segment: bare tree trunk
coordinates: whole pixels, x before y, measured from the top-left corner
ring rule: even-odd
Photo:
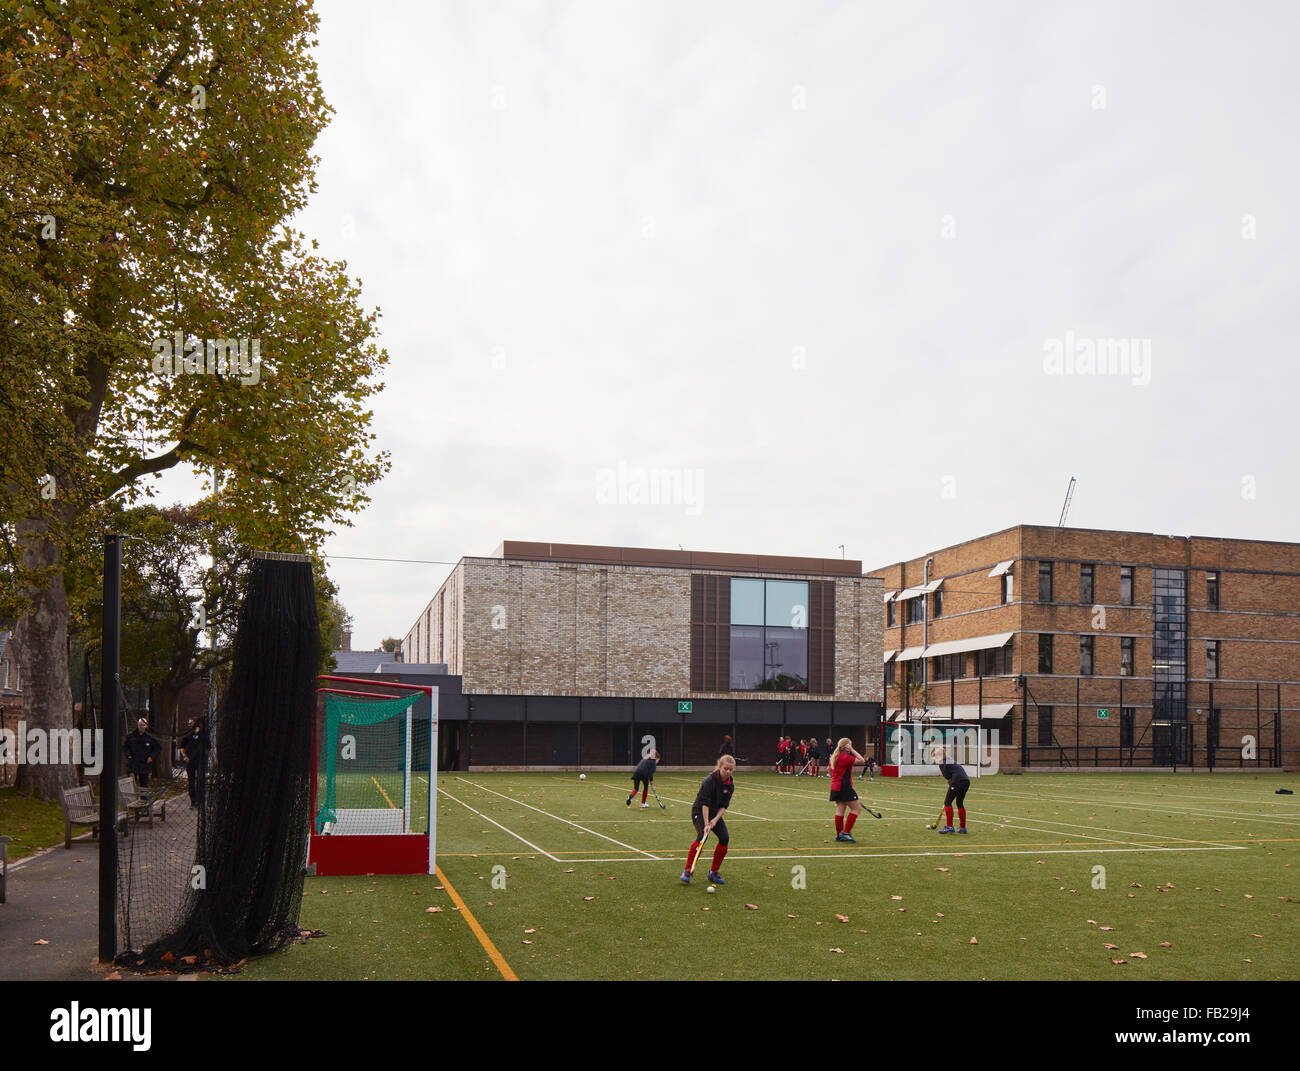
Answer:
[[[20,620],[16,630],[24,693],[23,715],[28,730],[43,730],[48,741],[53,730],[71,730],[74,726],[67,656],[67,637],[70,614],[65,586],[62,549],[49,538],[48,521],[22,521],[17,528],[23,566],[46,570],[44,586],[28,590],[32,610]],[[47,746],[44,763],[27,763],[18,768],[17,787],[46,801],[59,798],[59,790],[78,784],[77,768],[71,763],[52,764],[53,756]]]

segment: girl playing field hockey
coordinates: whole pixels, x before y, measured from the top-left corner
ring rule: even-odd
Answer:
[[[725,884],[719,873],[720,865],[728,850],[729,834],[722,817],[729,806],[734,790],[733,776],[735,765],[734,757],[724,755],[719,758],[714,771],[705,778],[693,804],[691,815],[696,835],[687,855],[686,866],[679,880],[689,885],[700,845],[709,831],[714,831],[717,840],[708,877],[710,883],[716,885]]]
[[[854,749],[848,737],[839,740],[828,762],[831,781],[830,800],[836,804],[835,821],[837,842],[856,843],[851,834],[851,830],[861,810],[859,797],[852,787],[852,768],[855,762],[865,762],[864,757]],[[850,812],[846,821],[845,816],[846,809]]]
[[[944,800],[944,811],[946,819],[946,826],[938,831],[942,834],[967,833],[964,800],[970,785],[968,776],[961,765],[955,763],[953,752],[947,751],[943,756],[944,761],[939,764],[939,773],[948,780],[949,787]],[[960,827],[955,830],[953,826],[953,806],[954,800],[957,805]]]

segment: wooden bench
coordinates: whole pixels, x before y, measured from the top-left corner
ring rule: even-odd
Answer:
[[[94,837],[99,837],[100,817],[100,804],[95,800],[90,786],[81,786],[70,789],[62,789],[60,794],[65,824],[65,848],[72,849],[72,826],[90,826]],[[118,827],[124,831],[129,817],[127,811],[119,809],[117,815]]]
[[[133,776],[129,775],[118,779],[118,793],[119,803],[137,822],[146,818],[151,829],[155,813],[165,822],[166,797],[160,794],[156,799],[151,792],[138,786]]]
[[[7,846],[11,839],[9,836],[0,836],[0,904],[4,904],[6,899],[7,861]]]

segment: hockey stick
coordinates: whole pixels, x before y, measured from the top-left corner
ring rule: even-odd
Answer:
[[[711,830],[706,828],[704,835],[700,840],[698,849],[689,869],[688,873],[693,876],[696,865],[703,852],[704,845]]]
[[[657,801],[662,809],[667,809],[658,795],[657,790],[652,781],[651,786],[651,790],[655,796]]]

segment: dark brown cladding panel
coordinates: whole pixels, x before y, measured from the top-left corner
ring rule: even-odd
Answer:
[[[625,565],[694,569],[726,570],[737,572],[785,573],[812,575],[857,577],[862,575],[861,560],[829,559],[618,547],[514,541],[504,541],[495,555],[507,560],[551,561],[574,563]]]
[[[813,694],[833,694],[835,689],[835,581],[809,581],[809,692]]]
[[[691,615],[691,691],[721,692],[730,690],[730,582],[728,577],[696,574],[692,576]]]

